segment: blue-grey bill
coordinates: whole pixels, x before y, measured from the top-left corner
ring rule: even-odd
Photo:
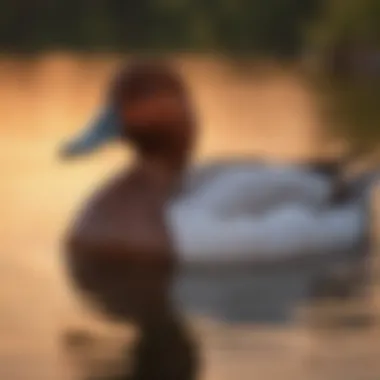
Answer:
[[[106,106],[100,113],[87,127],[84,131],[72,140],[64,144],[60,152],[60,156],[65,159],[83,156],[90,154],[101,148],[107,144],[118,139],[121,133],[121,121],[115,109],[111,106]]]

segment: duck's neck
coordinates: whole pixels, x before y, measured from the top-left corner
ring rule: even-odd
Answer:
[[[164,195],[169,196],[178,189],[181,183],[183,173],[188,165],[189,159],[188,155],[183,152],[176,154],[166,154],[138,155],[133,166],[133,172],[137,173],[151,189]]]

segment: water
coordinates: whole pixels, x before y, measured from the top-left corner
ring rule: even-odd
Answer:
[[[0,295],[0,378],[10,380],[79,379],[79,374],[89,372],[95,362],[110,363],[118,360],[124,329],[99,320],[79,304],[67,281],[59,257],[59,238],[76,208],[92,189],[121,164],[124,155],[117,146],[83,162],[63,165],[55,157],[58,144],[86,122],[101,100],[101,93],[118,59],[110,57],[74,57],[62,55],[52,55],[28,62],[3,59],[0,63],[0,121],[0,167],[2,175],[0,190],[1,221],[0,276],[1,280]],[[202,130],[199,158],[222,155],[266,155],[276,159],[297,159],[316,155],[319,151],[318,122],[310,93],[295,72],[272,70],[239,77],[220,61],[189,59],[181,61],[181,68],[189,80],[199,108]],[[194,325],[201,339],[207,364],[203,376],[205,380],[251,379],[253,374],[262,379],[327,377],[317,371],[323,358],[320,354],[332,347],[342,355],[332,365],[331,379],[379,379],[380,372],[375,359],[378,347],[373,332],[345,332],[343,341],[335,332],[321,335],[304,328],[302,324],[246,325],[243,320],[231,327],[207,319]],[[79,350],[64,350],[61,339],[64,332],[76,327],[90,331],[94,342]],[[276,277],[277,285],[271,282],[262,287],[262,294],[279,290],[295,276]],[[276,314],[263,308],[263,321]],[[281,292],[270,299],[283,298]]]

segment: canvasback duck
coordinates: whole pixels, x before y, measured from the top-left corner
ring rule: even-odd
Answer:
[[[147,380],[195,380],[197,365],[196,347],[173,303],[170,290],[178,257],[165,222],[165,205],[179,187],[182,169],[186,166],[193,139],[193,124],[189,102],[182,81],[165,65],[160,63],[136,62],[125,67],[113,82],[107,99],[109,106],[95,126],[96,132],[85,135],[85,142],[71,144],[65,152],[65,156],[87,151],[93,146],[99,146],[102,140],[117,132],[121,140],[132,144],[136,149],[136,156],[130,167],[119,174],[92,197],[69,229],[65,241],[65,253],[71,278],[87,299],[94,303],[109,316],[136,324],[142,332],[136,345],[134,366],[130,379]]]
[[[132,144],[136,153],[131,165],[97,193],[78,216],[67,234],[65,249],[71,275],[78,287],[109,315],[138,324],[142,333],[136,352],[135,379],[195,379],[197,372],[196,348],[181,318],[181,307],[228,318],[235,307],[223,299],[228,281],[223,276],[213,284],[207,283],[199,292],[200,281],[196,281],[197,297],[189,289],[188,275],[196,268],[213,268],[213,272],[239,266],[248,271],[247,278],[255,278],[256,268],[284,263],[300,259],[314,264],[315,260],[330,263],[329,259],[350,260],[365,238],[367,230],[366,203],[368,191],[378,174],[374,173],[345,182],[344,196],[335,201],[336,175],[309,165],[272,165],[261,162],[216,163],[200,168],[190,168],[192,150],[196,136],[196,122],[190,98],[179,75],[166,63],[145,61],[127,64],[112,82],[105,107],[84,133],[65,145],[61,153],[63,158],[68,159],[91,153],[113,139]],[[236,278],[230,279],[236,285]]]

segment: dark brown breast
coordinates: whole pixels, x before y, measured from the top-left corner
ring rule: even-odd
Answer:
[[[164,221],[164,195],[155,189],[148,179],[133,175],[122,175],[101,191],[94,197],[80,214],[69,233],[65,246],[65,251],[70,275],[78,288],[111,316],[126,319],[142,318],[165,303],[175,260]]]

